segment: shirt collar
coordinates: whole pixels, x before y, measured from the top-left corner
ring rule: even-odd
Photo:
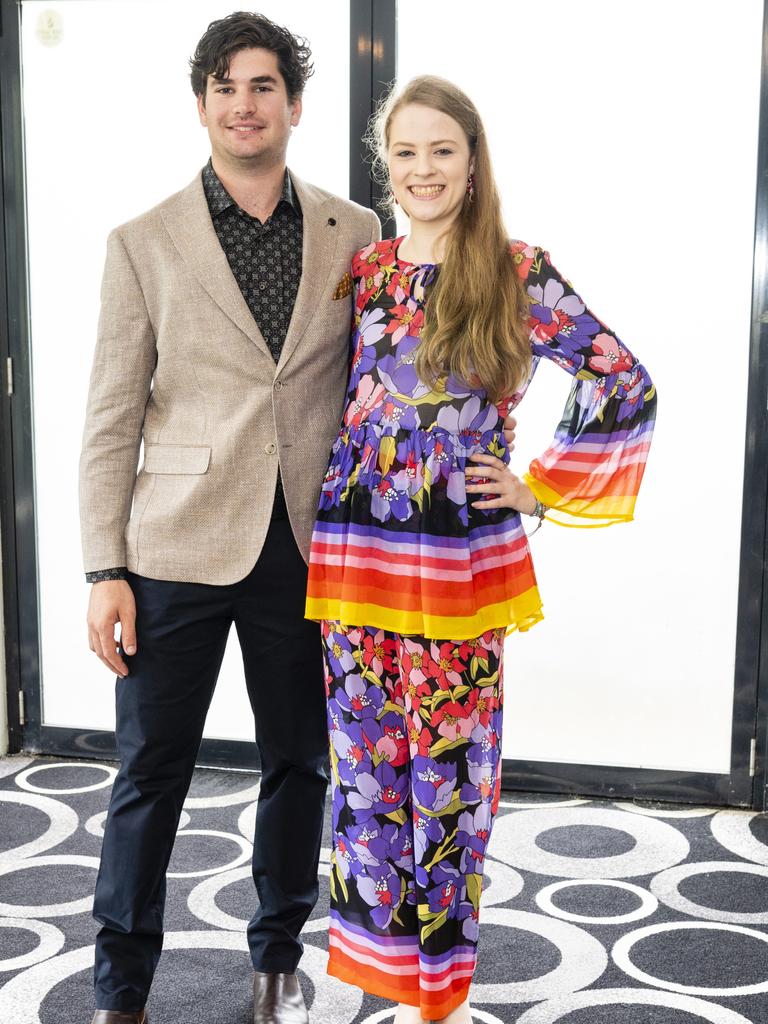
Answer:
[[[213,219],[224,210],[232,206],[237,206],[236,202],[228,192],[213,168],[210,158],[202,172],[203,187],[211,216]],[[289,173],[286,168],[284,177],[282,193],[276,209],[284,202],[294,213],[297,217],[302,218],[302,211]]]

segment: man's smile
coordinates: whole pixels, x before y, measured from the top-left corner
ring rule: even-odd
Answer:
[[[247,123],[229,125],[229,129],[242,134],[252,134],[267,127],[263,124]]]

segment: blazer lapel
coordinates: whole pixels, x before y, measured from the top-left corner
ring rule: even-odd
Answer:
[[[274,362],[272,355],[242,295],[214,229],[203,188],[202,178],[199,173],[191,184],[177,195],[176,201],[168,205],[162,212],[163,221],[173,242],[192,273],[203,288],[223,311],[248,338]],[[303,248],[306,253],[306,235]]]
[[[336,225],[338,216],[333,199],[292,174],[291,178],[302,208],[303,222],[302,272],[298,291],[290,323],[277,367],[279,372],[295,350],[307,328],[328,287],[338,240],[339,231]],[[336,212],[336,220],[332,215]]]

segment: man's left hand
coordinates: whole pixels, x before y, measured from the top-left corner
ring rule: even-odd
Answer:
[[[503,431],[507,447],[510,452],[514,449],[515,428],[517,424],[516,418],[509,412],[503,423]]]

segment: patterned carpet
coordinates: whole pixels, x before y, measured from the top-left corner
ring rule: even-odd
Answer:
[[[474,1021],[482,1024],[768,1024],[768,815],[736,810],[505,793],[491,844],[483,902],[480,963],[473,990]],[[38,759],[0,758],[0,1024],[59,1024],[91,1021],[90,977],[95,926],[88,913],[114,766]],[[244,928],[255,899],[248,868],[259,778],[242,773],[199,770],[180,827],[169,876],[166,947],[151,996],[152,1024],[246,1024],[249,1019],[249,964]],[[321,900],[307,927],[301,979],[314,1024],[375,1024],[392,1019],[392,1006],[325,975],[329,849],[324,848]]]

